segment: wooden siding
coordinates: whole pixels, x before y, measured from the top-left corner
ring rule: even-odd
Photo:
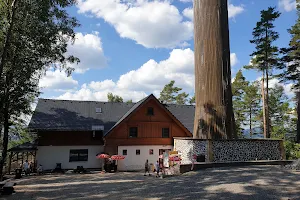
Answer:
[[[38,132],[38,144],[41,146],[48,146],[50,145],[55,146],[86,145],[103,145],[104,143],[102,139],[93,139],[92,136],[92,131],[45,131],[41,132]]]
[[[192,137],[191,133],[187,132],[187,130],[177,124],[173,118],[169,115],[165,109],[160,106],[158,102],[154,99],[151,99],[143,105],[128,118],[124,120],[121,124],[109,133],[105,138],[106,144],[115,146],[140,145],[173,145],[173,137]],[[138,127],[138,138],[129,138],[129,127]],[[169,128],[170,138],[162,138],[162,128]],[[152,116],[147,115],[147,107],[154,107],[154,115]]]

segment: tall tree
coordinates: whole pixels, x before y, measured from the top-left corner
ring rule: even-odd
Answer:
[[[283,69],[283,73],[281,75],[282,79],[286,81],[291,82],[290,81],[294,83],[294,87],[293,87],[296,92],[297,104],[296,102],[297,108],[297,142],[300,143],[300,77],[300,24],[300,0],[296,0],[297,6],[297,13],[298,17],[296,22],[294,26],[290,27],[292,28],[287,31],[291,34],[291,39],[289,43],[289,47],[287,48],[282,48],[281,51],[284,55],[281,60],[286,64],[281,66],[281,69]]]
[[[246,119],[245,116],[245,106],[244,102],[245,90],[248,84],[248,83],[242,73],[242,70],[239,70],[236,75],[232,84],[232,91],[233,97],[232,95],[233,101],[233,107],[235,118],[236,129],[238,137],[242,137],[244,128],[242,128],[244,124]]]
[[[292,110],[289,106],[288,100],[289,100],[287,96],[284,94],[284,90],[283,86],[277,84],[272,88],[270,90],[270,97],[269,101],[270,113],[270,117],[273,121],[271,130],[271,136],[272,138],[285,139],[285,135],[289,133],[292,121],[291,122],[290,114]]]
[[[132,99],[128,100],[127,99],[126,103],[133,103]]]
[[[175,82],[173,79],[170,83],[166,84],[163,89],[160,93],[159,101],[162,103],[169,104],[175,103],[180,104],[186,104],[188,96],[185,92],[179,93],[182,89],[182,88],[174,86]]]
[[[8,134],[11,122],[18,118],[23,114],[29,114],[31,111],[31,104],[35,98],[39,95],[39,90],[38,83],[41,73],[49,67],[60,67],[70,73],[72,70],[65,65],[69,62],[79,61],[76,57],[66,55],[67,45],[74,40],[75,36],[74,28],[78,26],[77,19],[68,16],[65,8],[75,4],[75,0],[51,0],[47,1],[29,0],[6,0],[0,2],[0,10],[6,11],[0,14],[0,48],[0,110],[0,125],[3,121],[4,132],[3,130],[3,145],[2,156],[0,164],[0,175],[2,179],[3,166],[7,156]]]
[[[270,135],[270,130],[269,132],[271,122],[269,116],[269,79],[273,68],[278,66],[279,64],[278,56],[279,52],[278,47],[274,46],[274,42],[279,38],[279,34],[274,30],[274,22],[280,15],[280,13],[276,11],[275,7],[270,7],[266,10],[261,10],[261,19],[257,22],[256,26],[253,30],[252,34],[254,39],[249,41],[256,45],[256,50],[249,56],[256,57],[253,61],[253,65],[248,66],[248,68],[256,69],[262,72],[262,94],[263,110],[264,132],[264,137],[269,139]]]
[[[113,93],[109,93],[107,94],[108,102],[121,102],[119,103],[123,102],[123,98],[117,95],[113,95]]]
[[[260,103],[260,99],[261,97],[259,93],[259,83],[257,82],[251,82],[245,89],[245,93],[243,101],[244,101],[246,123],[244,124],[249,125],[250,135],[251,139],[254,133],[253,132],[253,131],[255,127],[252,126],[257,124],[254,122],[259,118],[259,114],[261,110]]]

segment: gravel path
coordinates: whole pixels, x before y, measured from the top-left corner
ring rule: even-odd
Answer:
[[[287,171],[283,170],[278,166],[253,166],[249,167],[222,168],[214,169],[208,169],[200,171],[187,173],[180,176],[161,179],[150,176],[144,177],[142,173],[137,173],[95,174],[89,174],[77,175],[71,174],[67,175],[49,175],[34,177],[23,178],[17,181],[15,188],[16,194],[1,198],[11,200],[19,200],[36,199],[40,200],[47,199],[122,199],[184,199],[214,199],[218,200],[229,199],[273,199],[300,199],[300,172]]]

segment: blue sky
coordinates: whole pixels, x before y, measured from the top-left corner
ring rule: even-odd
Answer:
[[[82,25],[76,29],[76,42],[68,48],[68,54],[72,54],[80,58],[81,62],[77,65],[70,65],[76,69],[69,78],[64,72],[56,70],[49,70],[40,82],[43,93],[40,97],[79,100],[93,100],[106,101],[108,92],[120,95],[126,100],[130,99],[137,101],[148,94],[153,93],[158,97],[163,86],[172,80],[176,80],[176,85],[192,95],[194,90],[193,51],[194,47],[193,42],[192,3],[188,0],[96,0],[81,0],[78,5],[68,9],[70,15],[75,16]],[[260,11],[271,6],[275,6],[283,15],[275,22],[276,28],[280,35],[280,39],[275,43],[280,47],[286,46],[291,38],[286,30],[293,25],[296,19],[295,0],[229,0],[230,41],[233,77],[241,67],[248,64],[254,47],[249,41],[252,37],[252,30],[260,17]],[[255,80],[261,76],[254,71],[245,71],[244,74],[248,80]],[[290,85],[285,85],[286,92],[289,92]],[[271,82],[276,83],[277,79]]]

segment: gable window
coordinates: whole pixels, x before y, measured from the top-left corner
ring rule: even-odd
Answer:
[[[69,162],[84,161],[88,161],[88,149],[71,149],[70,151],[69,158]]]
[[[132,138],[137,138],[138,134],[138,127],[130,127],[129,132],[129,137]]]
[[[127,155],[127,150],[125,148],[122,153],[123,155]]]
[[[140,150],[138,148],[136,151],[136,155],[140,155]]]
[[[162,138],[169,138],[170,137],[169,132],[169,128],[162,128]]]
[[[92,132],[92,138],[96,140],[102,140],[103,135],[103,131],[101,130],[97,130],[96,132],[96,130]]]
[[[154,115],[154,111],[153,107],[148,107],[147,110],[147,115],[152,116]]]
[[[96,113],[102,113],[102,109],[100,108],[96,108]]]

